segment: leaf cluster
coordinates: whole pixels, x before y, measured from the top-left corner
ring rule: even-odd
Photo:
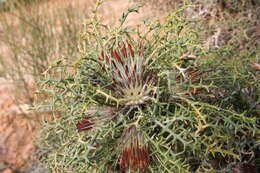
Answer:
[[[49,102],[54,111],[53,120],[44,122],[44,128],[41,140],[42,160],[52,172],[119,172],[119,158],[121,153],[120,140],[123,129],[135,124],[144,135],[149,147],[152,162],[146,172],[202,172],[227,171],[227,164],[238,161],[250,161],[254,156],[254,152],[259,146],[259,120],[257,116],[256,107],[238,109],[230,101],[231,97],[223,98],[231,94],[234,83],[242,84],[254,81],[244,75],[249,71],[234,73],[229,69],[235,70],[240,67],[235,64],[221,64],[216,57],[228,58],[235,51],[231,47],[214,50],[208,50],[203,47],[203,41],[198,34],[200,31],[199,22],[184,15],[184,10],[193,6],[185,6],[169,14],[169,15],[161,21],[148,19],[142,22],[145,29],[124,27],[124,22],[127,15],[137,11],[138,7],[129,10],[123,15],[119,25],[111,27],[103,24],[98,18],[94,9],[94,17],[84,24],[79,45],[80,56],[76,58],[58,60],[46,73],[46,78],[44,82],[44,91],[49,93],[52,98]],[[147,104],[135,107],[126,114],[125,110],[119,106],[112,93],[106,88],[113,82],[110,75],[104,72],[99,60],[102,51],[107,51],[125,39],[130,40],[136,48],[141,41],[144,46],[144,56],[151,61],[149,68],[155,70],[157,79],[156,86],[156,97]],[[99,119],[106,116],[103,110],[108,107],[118,110],[109,121],[105,121],[95,126],[90,131],[79,133],[76,128],[76,124],[90,114],[92,118]],[[246,158],[244,153],[252,152]],[[211,162],[218,162],[217,166]],[[55,75],[50,71],[55,71]],[[254,71],[249,73],[258,73]]]

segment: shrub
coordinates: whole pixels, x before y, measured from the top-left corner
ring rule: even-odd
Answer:
[[[117,172],[121,171],[140,172],[201,172],[230,171],[229,163],[241,161],[250,161],[254,156],[254,152],[259,144],[259,120],[256,107],[238,109],[230,101],[234,83],[238,83],[246,87],[248,82],[254,83],[255,91],[258,87],[254,79],[248,76],[249,74],[257,75],[258,72],[253,70],[249,71],[238,63],[230,64],[230,60],[222,64],[219,58],[229,58],[235,54],[236,49],[230,46],[212,50],[204,49],[203,40],[199,37],[200,25],[199,21],[185,17],[184,12],[189,6],[185,6],[169,14],[162,22],[149,19],[144,21],[145,29],[131,28],[124,26],[125,19],[130,13],[139,11],[137,7],[130,9],[122,15],[119,26],[110,27],[105,25],[98,19],[95,8],[93,18],[84,24],[84,28],[79,45],[81,56],[77,57],[61,59],[50,68],[44,82],[44,91],[51,95],[50,105],[54,108],[53,121],[44,123],[44,128],[40,148],[42,152],[41,159],[52,172]],[[256,55],[252,49],[247,51],[248,58],[254,59]],[[254,99],[258,100],[259,96],[254,95]],[[242,71],[233,71],[239,67]],[[52,77],[52,70],[57,73]]]

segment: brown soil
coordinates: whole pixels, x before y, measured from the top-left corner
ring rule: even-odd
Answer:
[[[39,122],[34,119],[30,119],[24,115],[20,114],[15,114],[15,108],[18,109],[16,105],[15,94],[15,88],[12,83],[3,78],[0,78],[0,125],[0,171],[6,166],[21,167],[25,166],[28,160],[32,159],[33,153],[35,150],[34,139],[37,135],[39,131],[39,126],[40,128]]]

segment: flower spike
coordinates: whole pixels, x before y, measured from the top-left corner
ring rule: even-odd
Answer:
[[[140,171],[142,172],[149,166],[150,162],[149,149],[146,143],[145,142],[143,134],[137,130],[135,126],[132,126],[124,130],[122,137],[122,144],[123,144],[121,157],[120,160],[120,169],[122,173],[129,170],[132,171]]]
[[[150,100],[154,97],[154,90],[155,76],[149,68],[148,70],[148,63],[145,58],[143,54],[143,45],[139,46],[136,51],[129,41],[125,41],[120,44],[112,50],[110,55],[103,52],[101,53],[101,57],[98,59],[105,61],[106,63],[105,67],[105,71],[110,73],[111,76],[114,83],[113,87],[114,89],[112,93],[120,100],[121,100],[121,104],[127,105],[127,106],[143,104]]]

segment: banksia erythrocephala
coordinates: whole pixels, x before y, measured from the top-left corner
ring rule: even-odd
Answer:
[[[154,88],[155,80],[154,75],[149,68],[149,60],[145,58],[143,54],[143,50],[144,50],[142,46],[138,46],[138,48],[134,48],[129,41],[125,41],[120,43],[116,48],[111,49],[107,52],[103,51],[100,57],[100,64],[102,69],[104,73],[108,74],[108,77],[111,77],[113,81],[113,84],[107,88],[113,96],[121,102],[119,104],[126,108],[129,106],[135,106],[144,104],[151,100],[155,95],[155,86]],[[147,144],[142,133],[137,130],[136,126],[130,126],[129,128],[125,128],[122,135],[121,140],[121,145],[122,149],[120,157],[120,168],[121,172],[129,171],[140,171],[142,172],[149,166],[150,162],[149,149]],[[99,119],[93,118],[89,118],[78,123],[77,126],[78,131],[91,130],[95,126],[101,125],[105,121],[111,120],[111,116],[103,116]],[[116,111],[120,111],[120,107],[119,110]]]
[[[149,165],[150,164],[149,149],[141,132],[138,131],[135,126],[131,126],[131,127],[124,129],[124,131],[122,137],[122,152],[120,160],[120,169],[122,173],[128,171],[128,170],[135,171],[139,171],[143,172]]]
[[[112,86],[114,93],[119,100],[120,98],[121,104],[128,105],[136,105],[143,104],[152,98],[154,94],[153,90],[153,85],[155,81],[154,78],[154,74],[152,74],[152,71],[147,68],[149,64],[148,59],[145,58],[143,54],[143,50],[142,46],[139,46],[136,51],[131,44],[127,41],[122,43],[112,50],[110,54],[102,52],[101,61],[105,61],[106,64],[104,65],[105,71],[109,73],[113,79],[114,85]]]

